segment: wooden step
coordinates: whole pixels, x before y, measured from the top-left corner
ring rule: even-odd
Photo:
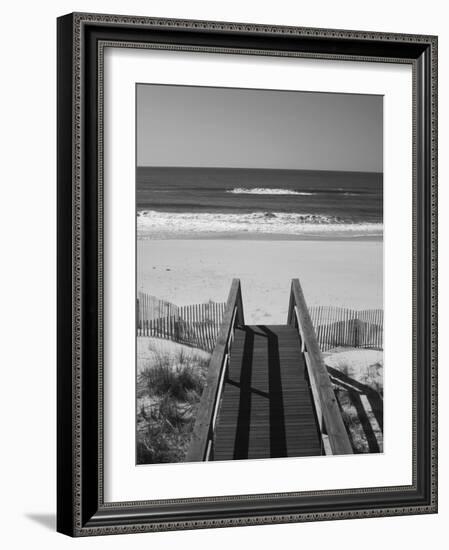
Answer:
[[[254,458],[312,456],[321,454],[321,440],[317,424],[303,356],[301,352],[299,338],[296,329],[282,325],[243,326],[236,330],[231,352],[230,364],[225,384],[215,433],[214,450],[214,460],[224,460]]]

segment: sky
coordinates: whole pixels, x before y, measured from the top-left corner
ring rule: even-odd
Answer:
[[[383,162],[383,97],[374,95],[340,94],[308,92],[138,84],[137,89],[137,166],[168,166],[293,169],[382,172]]]

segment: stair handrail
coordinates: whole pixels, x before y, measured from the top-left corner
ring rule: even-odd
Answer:
[[[315,410],[323,440],[325,454],[332,454],[337,455],[354,453],[352,447],[333,388],[317,339],[299,279],[292,279],[287,323],[297,328],[301,342],[301,350],[304,356],[312,392]]]
[[[225,378],[228,367],[235,326],[244,326],[244,319],[240,279],[233,279],[229,293],[223,317],[215,346],[209,364],[205,385],[200,402],[189,448],[186,458],[187,462],[207,461],[213,459],[213,440],[220,402]]]

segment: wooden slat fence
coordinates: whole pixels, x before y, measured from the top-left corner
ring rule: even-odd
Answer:
[[[166,317],[178,316],[178,306],[172,303],[142,292],[138,292],[137,309],[137,321],[140,322],[158,319]]]
[[[215,345],[225,309],[225,303],[212,302],[182,306],[178,306],[143,293],[139,293],[136,310],[137,322],[137,336],[149,336],[167,339],[180,343],[196,347],[211,352]]]
[[[316,306],[309,308],[310,316],[312,320],[320,347],[321,351],[326,351],[333,348],[341,346],[361,348],[379,349],[383,349],[383,309],[362,310],[360,311],[337,307],[329,306]]]

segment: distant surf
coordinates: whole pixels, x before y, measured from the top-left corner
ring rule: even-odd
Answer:
[[[136,204],[138,237],[142,239],[161,238],[261,238],[325,238],[382,237],[383,193],[382,174],[366,173],[305,171],[299,170],[285,170],[167,167],[137,167]]]
[[[241,194],[270,195],[297,195],[310,196],[315,193],[309,192],[302,192],[289,189],[275,188],[239,188],[241,187],[230,190],[227,190],[226,193]]]
[[[355,223],[338,217],[304,213],[266,212],[237,213],[168,212],[149,210],[138,212],[137,221],[138,238],[142,239],[163,238],[172,238],[186,235],[199,236],[209,234],[237,234],[251,236],[263,235],[310,236],[331,236],[336,233],[345,235],[349,237],[360,236],[382,236],[382,224],[376,223]]]

